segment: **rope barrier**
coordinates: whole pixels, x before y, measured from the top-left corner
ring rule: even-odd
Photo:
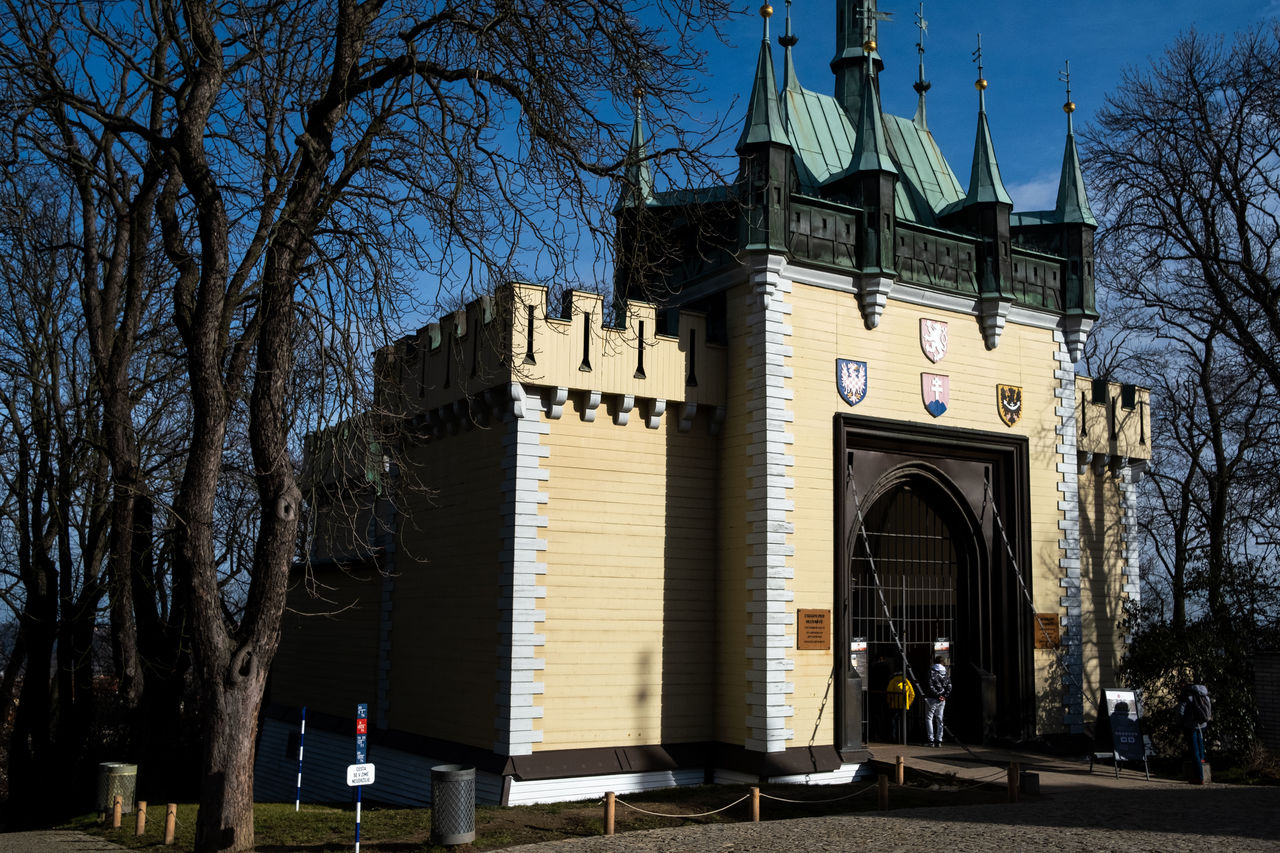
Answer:
[[[683,819],[688,819],[704,817],[716,814],[725,811],[750,798],[751,794],[747,794],[737,800],[721,808],[701,813],[693,814],[669,814],[650,811],[634,805],[630,804],[623,800],[615,797],[615,802],[619,803],[634,811],[657,817]]]
[[[791,799],[768,794],[761,792],[760,796],[767,799],[794,804],[800,804],[804,805],[813,804],[827,804],[852,799],[865,793],[876,787],[876,783],[873,783],[859,791],[840,797],[826,799],[808,800]]]

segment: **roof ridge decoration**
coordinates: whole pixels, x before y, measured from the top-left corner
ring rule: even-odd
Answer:
[[[792,0],[786,0],[785,34],[779,38],[779,42],[784,48],[784,66],[783,91],[802,91],[794,66],[792,52],[793,46],[798,43],[798,37],[792,34],[791,21],[791,10]]]
[[[979,96],[979,111],[976,137],[968,191],[963,206],[980,203],[1004,203],[1012,207],[1013,203],[1002,182],[985,110],[985,93],[988,83],[983,74],[981,35],[978,33],[978,45],[972,56],[978,67],[978,78],[974,84]]]
[[[1060,180],[1054,213],[1057,221],[1063,223],[1085,224],[1097,227],[1097,222],[1090,208],[1074,136],[1072,117],[1076,107],[1071,98],[1069,59],[1059,77],[1066,84],[1066,101],[1063,106],[1067,119],[1067,134]]]
[[[917,110],[913,119],[913,123],[922,130],[927,131],[926,110],[926,102],[925,95],[931,87],[931,83],[925,79],[924,66],[924,41],[927,34],[928,23],[924,16],[924,1],[920,1],[918,10],[915,14],[916,25],[918,32],[917,50],[918,54],[918,79],[913,85],[913,89],[917,92],[918,96]]]
[[[655,199],[654,183],[647,150],[647,133],[644,121],[644,89],[638,85],[634,90],[635,100],[635,111],[622,192],[614,210],[648,205]]]
[[[748,144],[771,143],[791,147],[781,119],[770,45],[768,21],[773,12],[772,6],[767,3],[760,7],[760,14],[763,20],[763,36],[747,112],[747,119],[735,149],[740,153]]]

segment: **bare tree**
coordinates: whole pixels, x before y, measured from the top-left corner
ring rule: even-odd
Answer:
[[[1242,34],[1229,43],[1192,32],[1182,36],[1148,68],[1128,70],[1086,136],[1086,166],[1107,224],[1101,236],[1114,263],[1125,271],[1116,285],[1153,312],[1162,322],[1193,323],[1203,328],[1220,327],[1220,336],[1235,346],[1273,390],[1280,389],[1280,218],[1280,46],[1280,23]]]
[[[521,274],[542,279],[571,280],[581,248],[591,260],[611,229],[612,184],[625,170],[634,86],[647,92],[649,126],[687,152],[690,122],[682,112],[702,60],[692,38],[727,17],[724,0],[684,0],[654,8],[626,0],[486,1],[460,5],[405,2],[243,2],[230,5],[162,0],[130,6],[8,0],[5,72],[28,82],[28,111],[50,101],[67,117],[61,157],[78,148],[132,164],[116,181],[130,216],[115,232],[133,243],[125,261],[141,260],[158,229],[172,286],[165,300],[180,340],[191,418],[181,477],[170,512],[173,588],[186,591],[205,754],[196,847],[201,850],[251,850],[253,737],[267,672],[276,650],[289,570],[295,555],[301,497],[295,476],[297,435],[367,408],[369,382],[350,366],[395,329],[396,312],[414,276],[430,275],[450,301]],[[240,584],[225,584],[233,562],[217,539],[219,502],[228,496],[228,452],[244,422],[255,485],[252,550]],[[296,423],[295,351],[300,334],[320,341],[320,375],[346,384],[322,393],[327,405],[307,403],[317,422]],[[696,174],[700,160],[687,156],[675,168]],[[114,180],[100,164],[93,180]]]
[[[1275,636],[1280,625],[1272,610],[1280,584],[1276,468],[1280,463],[1280,267],[1280,24],[1224,40],[1186,33],[1146,68],[1128,71],[1087,134],[1085,164],[1104,220],[1098,236],[1099,281],[1108,293],[1109,315],[1092,340],[1091,367],[1096,374],[1129,374],[1152,386],[1152,466],[1140,499],[1145,565],[1143,608],[1125,664],[1129,677],[1153,690],[1178,686],[1192,671],[1217,680],[1230,720],[1219,727],[1243,747],[1253,738],[1248,653]]]

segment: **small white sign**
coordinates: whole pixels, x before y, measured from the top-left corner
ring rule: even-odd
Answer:
[[[372,763],[356,764],[347,766],[347,785],[352,787],[357,786],[372,785],[375,780],[375,769]]]

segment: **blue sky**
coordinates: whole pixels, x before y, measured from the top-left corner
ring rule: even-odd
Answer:
[[[1003,178],[1018,210],[1050,208],[1055,199],[1065,131],[1065,90],[1057,74],[1069,59],[1077,131],[1089,122],[1126,67],[1144,66],[1181,32],[1193,27],[1204,34],[1230,34],[1259,26],[1280,14],[1280,0],[1175,0],[1127,2],[1045,2],[1041,0],[992,0],[982,4],[945,0],[926,0],[925,72],[932,85],[927,102],[929,126],[963,186],[967,184],[977,111],[976,68],[970,58],[981,32],[987,89],[987,110]],[[893,12],[893,21],[880,26],[879,49],[886,64],[880,87],[885,111],[900,115],[914,115],[918,2],[879,0],[880,11]],[[754,13],[734,21],[729,31],[734,47],[715,45],[710,51],[709,107],[724,113],[738,96],[736,111],[742,114],[761,37],[761,18]],[[801,39],[793,51],[801,84],[810,90],[831,94],[833,79],[828,65],[834,53],[834,0],[795,0],[792,6],[792,30]],[[777,0],[770,26],[776,70],[781,81],[782,50],[775,39],[783,33],[785,4]]]

